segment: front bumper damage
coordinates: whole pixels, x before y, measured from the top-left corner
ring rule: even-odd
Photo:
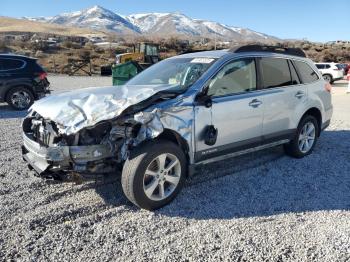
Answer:
[[[99,173],[104,173],[114,171],[110,168],[106,168],[104,164],[107,159],[113,157],[109,147],[106,145],[73,146],[63,146],[49,147],[43,146],[33,140],[25,133],[23,133],[23,138],[22,155],[24,159],[28,164],[30,168],[34,169],[39,176],[47,178],[58,178],[59,174],[70,172],[73,173],[75,172],[88,175]]]
[[[149,88],[135,91],[131,88],[122,87],[117,89],[106,88],[96,89],[89,89],[94,92],[91,94],[85,90],[74,93],[63,94],[59,96],[50,96],[34,104],[28,116],[23,120],[23,158],[41,177],[54,178],[59,174],[63,176],[70,174],[76,174],[80,176],[100,177],[105,174],[117,172],[127,159],[132,149],[140,145],[143,141],[155,139],[163,133],[167,134],[172,133],[183,147],[189,158],[189,163],[193,163],[193,114],[192,97],[179,95],[175,93],[163,93]]]

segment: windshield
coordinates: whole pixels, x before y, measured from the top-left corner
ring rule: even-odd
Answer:
[[[203,74],[216,60],[212,58],[174,58],[172,59],[168,59],[158,63],[152,66],[135,77],[128,82],[127,81],[127,85],[135,86],[156,85],[170,85],[170,89],[186,90],[190,86],[194,84]]]

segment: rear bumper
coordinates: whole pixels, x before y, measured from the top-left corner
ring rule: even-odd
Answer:
[[[332,116],[333,114],[333,106],[331,106],[326,110],[325,111],[325,112],[323,116],[324,122],[323,122],[321,127],[322,131],[324,130],[330,125]]]
[[[343,80],[344,79],[344,75],[340,76],[332,79],[334,80],[332,81],[336,81]]]
[[[23,138],[22,155],[24,160],[28,163],[29,167],[35,170],[38,175],[43,176],[57,172],[74,172],[91,173],[95,172],[98,173],[98,169],[94,168],[94,163],[101,162],[105,159],[112,157],[110,150],[107,146],[103,145],[81,146],[68,146],[46,147],[41,145],[30,138],[27,134],[23,132]]]
[[[323,123],[321,128],[323,132],[326,128],[328,128],[330,124],[330,120],[327,121]]]

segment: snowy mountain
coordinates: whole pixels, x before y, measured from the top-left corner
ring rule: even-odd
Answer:
[[[186,38],[191,37],[202,37],[215,38],[227,41],[229,40],[244,41],[269,41],[278,40],[277,38],[248,29],[230,26],[215,22],[197,19],[193,19],[181,13],[157,13],[135,14],[127,16],[123,16],[99,6],[94,7],[80,11],[70,13],[66,13],[52,17],[45,18],[41,17],[37,18],[25,18],[30,20],[70,26],[85,27],[97,30],[108,30],[123,34],[151,35],[163,37],[178,36]]]
[[[169,13],[150,13],[148,14],[136,14],[130,15],[126,17],[129,21],[139,28],[141,32],[146,33],[144,32],[148,32],[158,24],[161,19],[171,14]]]
[[[94,7],[80,11],[73,12],[69,13],[65,13],[52,17],[47,17],[46,19],[42,17],[38,18],[26,18],[30,20],[42,22],[44,21],[49,23],[69,26],[80,27],[85,27],[90,28],[96,30],[107,30],[114,31],[120,33],[139,33],[138,28],[136,27],[125,18],[111,11],[99,6],[94,6]]]

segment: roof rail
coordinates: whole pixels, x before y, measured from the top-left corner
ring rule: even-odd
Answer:
[[[306,55],[302,49],[298,48],[289,48],[277,46],[257,45],[245,45],[243,46],[238,46],[231,49],[229,51],[234,53],[251,52],[269,52],[283,54],[297,56],[302,57],[306,57]]]

